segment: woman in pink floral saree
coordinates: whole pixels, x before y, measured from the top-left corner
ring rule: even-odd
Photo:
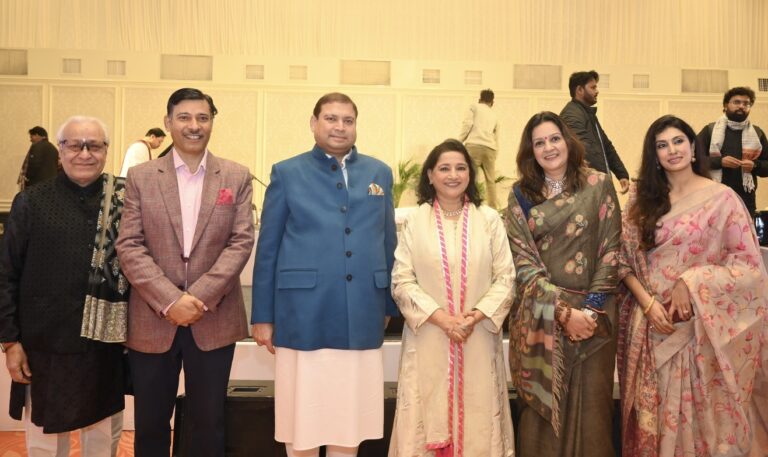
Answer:
[[[653,123],[646,134],[639,177],[632,189],[623,217],[622,251],[619,274],[628,290],[620,302],[619,371],[622,394],[623,456],[728,456],[763,455],[753,439],[752,392],[764,353],[768,282],[749,214],[738,196],[729,188],[708,179],[706,149],[696,146],[695,133],[689,125],[675,116],[664,116]]]

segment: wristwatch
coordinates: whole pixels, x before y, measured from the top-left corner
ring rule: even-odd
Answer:
[[[0,351],[2,351],[2,353],[6,353],[8,349],[9,349],[13,346],[19,342],[14,341],[16,342],[4,342],[0,343]]]
[[[588,316],[592,318],[593,320],[597,320],[598,316],[598,314],[594,311],[591,309],[587,308],[583,308],[582,311],[584,313]]]

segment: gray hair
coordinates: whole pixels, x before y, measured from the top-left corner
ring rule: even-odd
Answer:
[[[57,143],[60,143],[64,141],[63,132],[70,124],[91,123],[97,124],[102,130],[104,134],[104,141],[108,146],[110,143],[108,129],[105,123],[101,120],[95,117],[80,115],[76,115],[68,118],[59,128],[56,135]]]

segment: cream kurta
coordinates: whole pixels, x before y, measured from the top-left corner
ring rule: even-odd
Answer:
[[[432,456],[425,444],[448,440],[458,435],[448,432],[449,340],[442,330],[427,320],[438,307],[448,310],[434,211],[430,205],[422,204],[405,222],[396,252],[392,278],[393,295],[407,323],[403,331],[397,405],[389,456]],[[501,325],[510,308],[514,281],[514,268],[505,228],[497,212],[489,207],[469,205],[469,243],[465,310],[478,309],[488,318],[477,324],[471,336],[464,344],[464,456],[469,457],[514,456],[514,440],[508,399],[502,343]],[[458,307],[460,284],[461,224],[443,219],[444,231],[453,288]],[[454,428],[459,423],[458,408],[454,408]]]

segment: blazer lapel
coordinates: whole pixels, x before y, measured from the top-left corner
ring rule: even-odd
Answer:
[[[172,228],[180,247],[183,249],[183,232],[179,192],[176,171],[173,165],[173,155],[169,154],[163,158],[156,160],[158,163],[158,179],[160,190]]]
[[[206,227],[215,206],[218,197],[221,181],[220,169],[218,160],[209,152],[208,155],[202,192],[200,209],[190,252],[194,252],[195,247]]]

